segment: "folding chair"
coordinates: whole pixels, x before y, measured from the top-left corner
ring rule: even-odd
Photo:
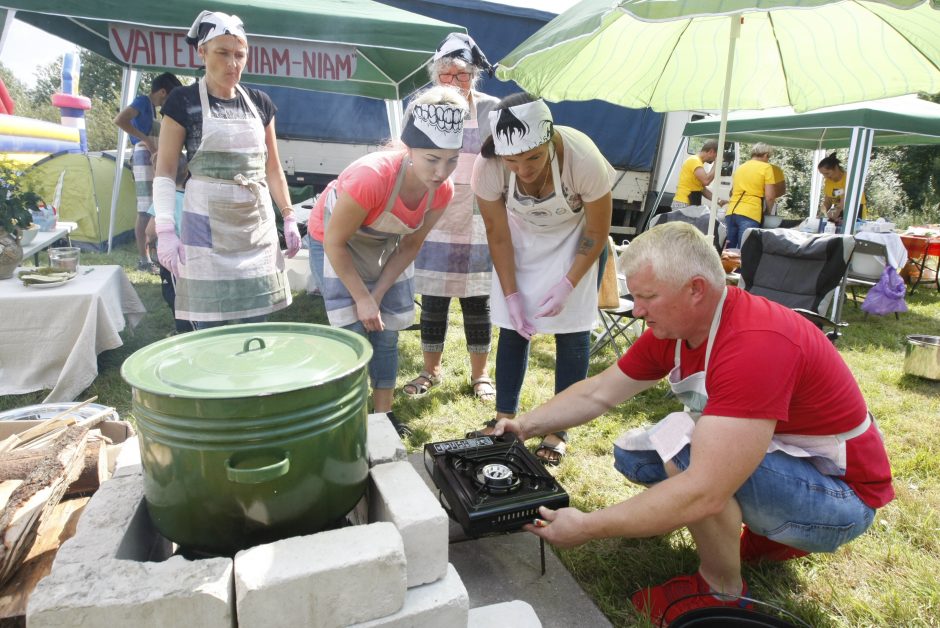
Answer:
[[[851,290],[853,303],[858,307],[859,299],[856,288],[862,287],[867,289],[873,287],[880,279],[887,264],[887,247],[882,243],[856,238],[855,245],[846,277],[846,287]],[[895,312],[895,317],[899,320],[899,313]]]
[[[591,345],[589,355],[593,356],[610,344],[619,358],[624,354],[619,341],[624,342],[624,349],[632,343],[631,337],[637,334],[636,324],[639,324],[641,332],[644,322],[633,315],[633,302],[627,291],[626,281],[622,269],[621,256],[627,245],[616,246],[609,236],[608,250],[609,254],[614,256],[618,287],[620,294],[618,304],[614,307],[598,308],[598,318],[601,326],[592,331]]]
[[[833,342],[840,336],[840,331],[847,323],[829,318],[826,313],[839,294],[855,245],[855,239],[850,235],[824,234],[809,234],[787,229],[747,229],[742,239],[741,252],[740,287],[753,294],[764,297],[793,309],[821,328]]]

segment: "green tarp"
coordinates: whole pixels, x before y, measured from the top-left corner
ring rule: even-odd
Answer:
[[[849,148],[853,128],[873,129],[875,146],[892,146],[930,144],[940,144],[940,104],[911,97],[900,97],[875,101],[836,106],[798,114],[786,109],[730,113],[728,118],[727,141],[751,143],[765,142],[773,146],[810,149]],[[719,120],[715,118],[687,123],[684,136],[718,138]]]
[[[263,76],[246,72],[243,76],[246,82],[275,84],[314,90],[399,100],[428,82],[424,67],[439,44],[449,32],[465,32],[464,28],[367,0],[209,0],[198,2],[186,0],[0,0],[0,9],[16,10],[15,18],[81,46],[122,65],[127,65],[115,55],[109,42],[109,25],[187,30],[201,9],[215,10],[238,15],[244,23],[249,36],[280,39],[286,45],[314,42],[317,46],[354,46],[357,58],[355,72],[346,80]],[[185,44],[141,39],[132,45],[146,51],[161,44],[180,54],[189,53]],[[314,62],[297,57],[292,64],[296,74],[312,67],[323,70],[323,59]],[[161,65],[146,68],[182,73],[178,67]]]

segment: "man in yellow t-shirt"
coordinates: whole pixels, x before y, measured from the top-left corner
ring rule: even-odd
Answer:
[[[712,168],[710,172],[706,172],[704,164],[713,164],[717,156],[717,140],[708,140],[702,146],[700,151],[686,160],[680,170],[676,193],[671,206],[672,209],[680,209],[693,205],[702,205],[702,197],[709,200],[713,197],[707,186],[712,182],[716,168]]]
[[[739,249],[741,237],[746,229],[760,227],[765,205],[772,208],[777,196],[773,167],[768,163],[773,150],[767,143],[757,143],[752,147],[750,160],[741,165],[732,175],[732,189],[726,212],[725,221],[727,232],[726,248]]]

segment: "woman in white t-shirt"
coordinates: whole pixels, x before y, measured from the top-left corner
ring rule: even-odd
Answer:
[[[520,92],[503,99],[489,117],[492,134],[483,144],[476,160],[471,184],[486,225],[488,242],[496,273],[491,289],[491,317],[500,330],[496,360],[497,418],[514,417],[518,410],[519,395],[527,368],[530,337],[537,333],[554,333],[556,342],[555,393],[559,392],[587,375],[590,333],[596,317],[598,258],[606,245],[612,210],[611,190],[614,171],[588,136],[570,127],[554,127],[551,114],[545,102]],[[557,464],[566,451],[566,433],[546,434],[536,452],[546,464]]]

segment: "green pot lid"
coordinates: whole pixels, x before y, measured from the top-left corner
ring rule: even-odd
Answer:
[[[225,398],[252,397],[305,389],[335,380],[366,366],[372,356],[372,348],[364,337],[346,330],[320,325],[297,323],[259,323],[219,327],[175,336],[149,345],[132,354],[122,365],[121,376],[133,387],[150,393],[193,398]]]

